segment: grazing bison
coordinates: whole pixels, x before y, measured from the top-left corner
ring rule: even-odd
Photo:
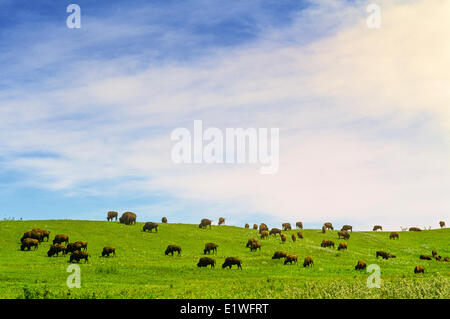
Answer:
[[[276,236],[278,234],[282,235],[281,234],[281,230],[277,228],[273,228],[271,229],[269,234],[271,235],[275,235]]]
[[[303,227],[302,222],[296,222],[296,228],[303,229]]]
[[[20,241],[22,242],[27,238],[35,239],[37,240],[39,244],[43,241],[43,234],[41,232],[37,231],[28,231],[24,233]]]
[[[298,259],[297,255],[293,254],[291,254],[287,256],[284,262],[284,266],[285,265],[288,263],[292,265],[292,263],[293,261],[296,265],[298,260]]]
[[[222,217],[220,217],[218,222],[218,226],[219,225],[225,224],[225,219]]]
[[[208,219],[202,219],[200,225],[199,223],[199,228],[204,229],[202,228],[207,228],[208,225],[211,230],[211,227],[212,221]]]
[[[254,238],[250,238],[249,240],[248,238],[248,241],[246,245],[246,248],[252,247],[251,246],[253,242],[257,242],[258,241]]]
[[[30,238],[24,238],[21,244],[20,250],[21,249],[23,252],[26,247],[29,252],[31,249],[31,247],[34,247],[34,250],[38,249],[39,243],[40,242],[36,239]]]
[[[314,262],[312,258],[308,256],[309,257],[305,257],[304,260],[303,266],[305,267],[314,266]]]
[[[442,257],[440,256],[435,256],[436,261],[442,261]]]
[[[49,240],[49,238],[50,232],[44,229],[39,228],[36,228],[32,229],[32,232],[38,232],[42,234],[41,238],[43,242],[44,238],[47,238],[47,243]]]
[[[283,223],[282,225],[282,229],[285,231],[293,229],[291,227],[291,224],[289,223]]]
[[[57,235],[56,235],[53,241],[53,244],[57,244],[56,243],[60,244],[64,242],[64,243],[68,244],[69,242],[69,236],[65,234],[59,234]]]
[[[421,231],[421,229],[417,227],[411,227],[410,226],[409,231],[417,231],[415,232]]]
[[[441,228],[444,228],[445,226],[445,222],[444,221],[440,221],[439,224]]]
[[[299,239],[303,239],[303,236],[301,232],[299,232],[298,231],[297,236]]]
[[[382,232],[382,226],[380,225],[376,225],[373,227],[373,231],[381,230]]]
[[[167,218],[165,217],[164,216],[161,220],[162,223],[167,223]]]
[[[286,235],[285,234],[281,234],[281,238],[283,244],[284,243],[286,242]]]
[[[346,231],[339,231],[338,234],[338,238],[339,240],[342,236],[343,239],[348,239],[350,238],[350,234]]]
[[[87,245],[89,244],[85,241],[77,241],[74,243],[80,245],[80,248],[84,250],[87,250]]]
[[[399,234],[396,232],[391,232],[389,238],[392,239],[399,239]]]
[[[433,250],[432,252],[432,256],[435,257],[437,254],[436,250]]]
[[[208,267],[206,266],[211,265],[211,268],[214,268],[216,263],[214,259],[209,257],[202,257],[201,259],[200,257],[198,264],[197,262],[197,267]]]
[[[217,247],[219,246],[214,243],[208,243],[206,244],[205,245],[204,254],[208,253],[209,255],[212,250],[213,253],[217,252]]]
[[[253,227],[254,230],[257,230],[258,229],[258,225],[256,224],[254,224]]]
[[[322,233],[326,233],[326,227],[324,226],[322,226]]]
[[[156,233],[157,232],[158,224],[156,223],[151,222],[147,222],[143,227],[143,230],[144,232],[148,230],[149,232],[153,232],[152,231],[154,228]]]
[[[327,248],[325,247],[331,247],[335,248],[335,243],[333,241],[324,239],[321,244],[321,247]]]
[[[420,255],[420,257],[419,258],[423,260],[432,260],[432,257],[431,257],[427,255]]]
[[[362,270],[366,269],[367,265],[365,261],[361,260],[360,259],[357,263],[356,267],[355,265],[355,270]]]
[[[107,256],[108,258],[110,254],[113,254],[114,257],[116,257],[116,248],[111,246],[106,246],[105,248],[104,246],[102,253],[102,257]]]
[[[108,221],[112,221],[114,218],[116,222],[118,217],[118,212],[114,211],[109,211],[107,214],[107,219]]]
[[[135,214],[131,212],[124,212],[120,218],[119,217],[119,222],[126,225],[131,225],[136,224],[136,218],[137,218],[136,214]]]
[[[247,222],[244,227],[247,229],[249,229],[249,224]]]
[[[70,257],[69,261],[72,262],[75,260],[77,263],[82,259],[84,259],[86,264],[87,261],[88,263],[88,258],[89,256],[87,252],[83,251],[74,251],[70,256]]]
[[[178,255],[182,254],[181,253],[181,247],[176,245],[168,245],[168,246],[165,251],[165,255],[168,255],[170,253],[173,257],[174,253],[174,252],[178,252]]]
[[[450,260],[450,258],[448,257],[444,257],[444,260],[445,262],[449,262]]]
[[[422,266],[417,265],[416,267],[415,265],[414,273],[416,274],[420,273],[424,273],[424,267]]]
[[[349,229],[352,233],[352,226],[350,225],[343,225],[341,229],[341,231],[349,231]]]
[[[260,235],[261,239],[268,238],[269,234],[269,232],[265,230],[263,231],[261,231]]]
[[[347,244],[345,242],[341,242],[343,243],[340,243],[338,247],[338,251],[343,250],[345,250],[343,249],[347,250]]]
[[[81,250],[81,245],[78,243],[68,243],[66,248],[65,249],[65,254],[70,253],[72,253],[76,251]]]
[[[392,254],[382,251],[377,251],[376,253],[376,257],[377,259],[380,255],[383,259],[387,259],[386,260],[390,258],[396,258],[396,256]]]
[[[47,253],[48,257],[51,257],[55,255],[58,256],[61,251],[64,257],[66,253],[65,252],[66,247],[64,245],[58,244],[52,244],[54,245],[50,246],[49,250]]]
[[[287,252],[285,251],[276,251],[273,256],[272,259],[277,259],[286,258],[287,256]]]
[[[296,236],[297,235],[293,234],[291,236],[293,242],[297,241],[296,240]]]
[[[241,261],[239,258],[233,257],[227,257],[222,265],[222,269],[223,268],[229,267],[231,270],[232,266],[233,265],[238,265],[236,266],[242,270]]]
[[[261,252],[261,246],[262,246],[260,242],[256,241],[255,241],[253,242],[252,242],[250,247],[250,251],[256,251],[258,248]]]
[[[324,227],[328,230],[329,229],[334,230],[333,225],[332,227],[332,223],[328,222],[327,222],[322,226],[326,226]]]
[[[259,232],[266,230],[267,231],[269,230],[267,225],[265,223],[261,223],[259,227]]]

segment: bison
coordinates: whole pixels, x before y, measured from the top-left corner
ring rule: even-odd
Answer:
[[[247,248],[251,247],[252,243],[258,241],[254,238],[250,238],[249,240],[248,238],[248,241],[246,245],[246,249]]]
[[[85,241],[77,241],[74,243],[80,245],[80,248],[84,250],[87,250],[87,245],[89,244]]]
[[[40,231],[32,230],[33,231],[28,231],[24,233],[20,241],[22,242],[27,238],[35,239],[37,240],[39,244],[43,241],[43,235]]]
[[[165,251],[165,255],[168,255],[170,253],[173,257],[174,253],[174,252],[178,252],[178,255],[182,254],[181,253],[181,247],[176,245],[168,245],[168,246]]]
[[[322,233],[326,233],[326,226],[322,226]]]
[[[65,234],[59,234],[57,235],[56,235],[53,241],[53,244],[57,244],[56,243],[60,244],[64,242],[64,243],[68,244],[69,242],[69,236]]]
[[[362,270],[366,269],[367,265],[365,261],[361,260],[360,259],[357,263],[356,267],[355,265],[355,270]]]
[[[346,231],[339,231],[338,234],[338,238],[339,240],[342,236],[343,239],[348,239],[350,238],[350,234]]]
[[[340,243],[338,247],[338,251],[343,250],[345,250],[343,249],[347,250],[347,244],[345,242],[341,242],[343,243]]]
[[[324,239],[321,244],[321,247],[327,248],[325,247],[331,247],[335,248],[335,243],[333,241]]]
[[[157,232],[158,224],[156,223],[151,222],[147,222],[143,227],[143,230],[144,232],[148,230],[149,232],[153,232],[152,231],[154,228],[156,233]]]
[[[298,259],[297,255],[293,254],[289,254],[291,255],[287,255],[286,259],[285,257],[284,265],[286,265],[288,263],[292,265],[292,263],[293,261],[296,265],[298,260]]]
[[[23,252],[26,247],[29,252],[31,249],[31,247],[34,247],[34,250],[38,249],[39,243],[40,242],[36,239],[32,238],[24,238],[21,244],[20,250],[21,249]]]
[[[253,227],[254,230],[257,230],[258,229],[258,225],[256,224],[254,224]]]
[[[296,240],[296,236],[297,235],[293,234],[291,236],[293,242],[297,241]]]
[[[136,224],[136,219],[137,217],[135,213],[129,212],[124,212],[120,218],[119,217],[119,222],[126,225],[131,225]]]
[[[299,239],[303,239],[303,236],[301,232],[299,232],[298,231],[297,236]]]
[[[286,235],[285,234],[281,234],[281,237],[282,243],[286,242]]]
[[[376,253],[376,257],[377,259],[380,255],[383,259],[395,258],[396,256],[386,252],[382,251],[377,251]]]
[[[381,230],[382,232],[382,226],[380,225],[376,225],[373,227],[373,231]]]
[[[222,217],[220,217],[218,222],[218,226],[219,225],[225,224],[225,219]]]
[[[252,242],[250,247],[250,251],[256,251],[257,249],[261,250],[261,246],[262,246],[260,242],[256,241],[255,241],[253,242]]]
[[[332,223],[328,222],[327,222],[322,226],[326,226],[324,227],[328,230],[329,229],[334,230],[333,225],[332,227]]]
[[[201,259],[200,257],[198,264],[197,262],[197,267],[208,267],[206,266],[211,265],[211,268],[214,268],[216,263],[214,259],[209,257],[202,257]]]
[[[206,244],[205,245],[204,254],[208,253],[209,255],[212,250],[213,253],[217,252],[217,247],[219,246],[214,243],[208,243]]]
[[[114,211],[109,211],[107,214],[107,220],[110,221],[112,221],[115,217],[115,221],[117,221],[118,216],[118,212]]]
[[[308,256],[309,257],[305,257],[304,260],[303,266],[305,267],[314,266],[314,262],[312,258]]]
[[[259,232],[266,230],[264,231],[268,231],[268,227],[265,223],[261,223],[259,227]]]
[[[270,235],[274,235],[276,236],[278,234],[282,235],[281,234],[281,230],[277,228],[272,228],[269,233]]]
[[[52,244],[54,245],[50,246],[49,251],[47,253],[48,257],[51,257],[55,255],[58,256],[61,251],[64,257],[65,255],[65,246],[60,244]]]
[[[244,227],[247,229],[249,229],[249,224],[247,222]]]
[[[437,254],[436,250],[433,250],[432,252],[432,256],[435,257]]]
[[[419,258],[423,260],[432,260],[432,257],[431,257],[427,255],[420,255],[420,257]]]
[[[418,232],[422,230],[421,229],[417,227],[411,227],[410,226],[409,231],[414,231]]]
[[[282,229],[285,231],[293,229],[291,227],[291,224],[289,223],[283,223],[282,225]]]
[[[267,230],[266,232],[265,230],[261,232],[260,237],[261,239],[268,238],[269,234]]]
[[[47,238],[47,243],[49,240],[49,238],[50,232],[44,229],[39,228],[36,228],[32,229],[32,232],[39,232],[42,234],[41,238],[43,242],[44,238]]]
[[[276,251],[273,256],[272,259],[277,259],[286,258],[287,256],[287,252],[285,251]]]
[[[167,223],[167,218],[166,217],[162,217],[161,222],[163,223]]]
[[[399,239],[399,234],[396,232],[391,232],[389,238],[392,239]]]
[[[445,222],[444,221],[440,221],[439,224],[441,228],[444,228],[445,226]]]
[[[202,219],[199,225],[199,228],[204,229],[202,228],[207,228],[208,225],[211,230],[211,227],[212,221],[208,219]]]
[[[222,265],[222,269],[223,268],[229,267],[231,270],[232,266],[233,265],[237,265],[238,269],[240,268],[242,271],[241,260],[239,258],[233,257],[227,257]]]
[[[111,246],[106,246],[105,248],[104,246],[102,253],[102,257],[106,256],[109,257],[111,253],[114,257],[116,257],[116,248]]]
[[[81,244],[77,243],[68,243],[66,248],[65,249],[65,254],[70,253],[72,253],[76,251],[81,250]]]
[[[341,229],[341,231],[349,231],[349,229],[352,233],[352,226],[350,225],[343,225]]]
[[[88,263],[88,258],[89,256],[87,252],[83,251],[76,251],[71,254],[69,261],[72,262],[75,260],[77,263],[82,259],[84,259],[86,264],[87,261]]]
[[[415,265],[414,273],[416,274],[420,273],[424,273],[424,267],[422,266],[417,265],[416,267]]]
[[[303,227],[302,222],[296,222],[296,228],[303,229]]]

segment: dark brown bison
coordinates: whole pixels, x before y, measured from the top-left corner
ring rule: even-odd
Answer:
[[[305,257],[304,260],[303,266],[305,267],[314,266],[314,262],[312,258],[308,256],[309,257]]]
[[[208,253],[209,255],[212,250],[213,253],[217,252],[217,247],[219,246],[214,243],[208,243],[206,244],[205,245],[204,254]]]
[[[436,250],[433,250],[432,252],[432,256],[435,257],[437,254]]]
[[[424,273],[424,267],[422,266],[417,265],[416,267],[415,265],[414,273],[416,274],[420,273]]]
[[[268,231],[261,231],[260,237],[261,239],[268,238],[269,234]]]
[[[296,236],[297,235],[293,234],[291,236],[293,242],[297,241],[296,240]]]
[[[389,238],[392,239],[399,239],[399,234],[396,232],[391,232]]]
[[[64,257],[65,255],[65,246],[60,244],[52,244],[54,245],[50,246],[49,251],[47,253],[48,257],[51,257],[55,255],[58,256],[61,251]]]
[[[287,256],[287,252],[285,251],[276,251],[273,256],[272,259],[277,259],[286,258]]]
[[[248,238],[248,241],[246,245],[246,248],[252,247],[251,246],[253,242],[257,242],[258,241],[254,238],[250,238],[249,240]]]
[[[247,222],[244,227],[247,229],[249,229],[249,224]]]
[[[287,238],[285,234],[281,234],[281,239],[282,243],[285,243]]]
[[[135,213],[129,212],[124,212],[120,218],[119,217],[119,222],[126,225],[131,225],[136,224],[136,221],[137,217]]]
[[[162,223],[167,223],[167,218],[165,217],[164,216],[161,220]]]
[[[436,261],[442,261],[442,257],[440,256],[435,256]]]
[[[64,243],[68,244],[69,242],[69,236],[65,234],[59,234],[57,235],[56,235],[53,241],[53,244],[57,244],[56,243],[60,244],[64,242]]]
[[[250,247],[250,251],[257,251],[258,249],[261,250],[261,246],[262,246],[260,242],[256,241],[255,241],[253,242],[252,242]]]
[[[114,211],[109,211],[107,214],[107,219],[108,221],[112,221],[114,218],[116,222],[118,217],[118,212]]]
[[[42,234],[41,238],[43,242],[44,238],[47,238],[47,243],[49,240],[49,238],[50,232],[44,229],[40,228],[36,228],[32,229],[32,232],[38,232]]]
[[[65,254],[72,253],[79,250],[81,251],[81,245],[78,243],[68,243],[66,248],[65,249]]]
[[[355,270],[362,270],[366,269],[367,265],[365,261],[361,260],[360,259],[357,263],[356,267],[355,265]]]
[[[345,250],[343,249],[347,250],[347,244],[345,242],[341,242],[343,243],[340,243],[338,247],[338,251],[343,250]]]
[[[143,227],[143,230],[144,232],[148,230],[149,232],[153,232],[152,231],[154,228],[156,233],[157,232],[158,224],[156,223],[151,222],[147,222]]]
[[[445,262],[449,262],[450,260],[450,258],[448,257],[444,257],[444,260]]]
[[[289,223],[283,223],[282,225],[282,229],[285,231],[293,229],[291,227],[291,224]]]
[[[202,219],[200,225],[199,223],[199,228],[207,228],[208,225],[211,230],[211,227],[212,221],[208,219]]]
[[[304,229],[303,228],[302,222],[296,222],[296,228],[300,229]]]
[[[325,227],[328,231],[329,229],[334,230],[333,225],[332,227],[332,223],[328,222],[327,222],[322,226],[326,226]]]
[[[258,229],[258,225],[256,224],[254,224],[253,227],[254,230],[257,230]]]
[[[339,240],[342,236],[343,239],[348,239],[350,238],[350,234],[346,231],[339,231],[338,234],[338,238]]]
[[[87,241],[77,241],[74,243],[80,245],[80,248],[83,250],[87,250],[87,245],[88,245]]]
[[[23,242],[24,239],[29,238],[35,239],[38,240],[39,245],[43,240],[43,234],[41,232],[34,230],[31,231],[28,231],[24,233],[20,241]]]
[[[341,231],[349,231],[349,229],[352,233],[352,226],[350,225],[343,225],[341,229]]]
[[[218,226],[219,225],[225,224],[225,219],[222,217],[220,217],[218,222]]]
[[[326,233],[326,227],[324,226],[322,226],[322,233]]]
[[[418,232],[422,230],[421,229],[417,227],[411,227],[410,226],[409,231],[414,231]]]
[[[335,248],[335,243],[333,241],[324,239],[321,244],[321,247],[327,248],[325,247],[331,247]]]
[[[89,256],[87,252],[83,251],[74,251],[70,256],[69,261],[71,262],[76,261],[77,263],[82,259],[84,259],[86,264],[87,261],[88,263],[88,258]]]
[[[380,225],[376,225],[373,227],[373,231],[381,230],[382,232],[382,226]]]
[[[181,251],[181,247],[176,245],[168,245],[168,246],[165,251],[165,255],[168,255],[170,253],[173,257],[174,253],[174,252],[178,252],[178,255],[180,255],[182,250]]]
[[[376,257],[377,259],[380,255],[383,259],[387,259],[386,260],[390,258],[396,258],[396,256],[392,254],[382,251],[377,251],[376,253]]]
[[[277,228],[272,228],[269,233],[270,235],[274,235],[276,236],[278,234],[282,235],[281,234],[281,230]]]
[[[209,257],[202,257],[201,259],[200,257],[198,264],[197,262],[197,267],[208,267],[206,266],[211,265],[211,268],[214,268],[216,263],[214,259]]]
[[[231,270],[232,266],[233,265],[238,265],[236,266],[242,270],[241,261],[239,258],[233,257],[227,257],[222,265],[222,269],[223,268],[229,267]]]
[[[432,257],[425,255],[420,255],[420,257],[419,258],[423,260],[432,260]]]
[[[286,259],[285,257],[284,265],[288,264],[286,263],[292,264],[293,261],[296,265],[298,260],[298,259],[297,255],[293,254],[289,254],[291,255],[287,255]]]
[[[303,239],[303,236],[301,232],[299,232],[298,231],[297,236],[299,239]]]
[[[266,230],[267,231],[269,230],[267,225],[265,223],[261,223],[259,227],[259,232]]]
[[[114,257],[116,257],[116,248],[111,246],[106,246],[105,248],[104,246],[102,253],[102,257],[106,256],[109,257],[111,253]]]
[[[444,228],[445,226],[445,222],[444,221],[440,221],[439,224],[441,228]]]
[[[34,250],[38,249],[39,243],[40,242],[36,239],[30,238],[24,238],[21,244],[20,248],[23,252],[24,251],[26,247],[29,252],[31,249],[31,247],[34,247]]]

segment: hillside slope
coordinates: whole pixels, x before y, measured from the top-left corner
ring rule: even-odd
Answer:
[[[289,236],[297,230],[283,232],[289,235],[286,243],[281,243],[280,236],[262,240],[262,251],[252,252],[244,246],[250,237],[259,238],[257,231],[229,226],[214,226],[210,229],[199,229],[198,225],[176,224],[159,224],[158,233],[142,233],[143,222],[129,227],[115,222],[66,220],[46,220],[42,221],[0,221],[0,298],[450,298],[450,262],[420,261],[419,254],[431,255],[431,250],[437,250],[441,256],[450,256],[450,229],[434,230],[418,232],[400,232],[400,240],[389,240],[389,232],[353,232],[348,241],[348,251],[339,252],[335,249],[319,247],[323,238],[333,240],[338,245],[337,231],[328,231],[324,235],[318,230],[303,230],[304,239],[293,242]],[[81,273],[81,288],[68,289],[66,285],[68,261],[69,257],[47,257],[46,253],[54,236],[61,233],[68,234],[71,242],[78,240],[88,240],[89,263],[80,263]],[[24,232],[35,227],[41,227],[51,231],[49,243],[43,242],[37,251],[19,251],[19,240]],[[370,264],[378,264],[381,269],[381,288],[367,288],[366,281],[370,274],[364,271],[355,272],[354,267],[360,258]],[[219,245],[218,252],[213,258],[217,260],[216,268],[199,268],[195,265],[203,254],[204,244],[212,241]],[[276,249],[299,255],[299,265],[283,265],[283,261],[270,259]],[[227,256],[241,257],[243,270],[231,269],[222,269],[221,265]],[[165,256],[164,251],[169,243],[182,246],[182,256]],[[104,246],[116,246],[117,258],[101,258],[101,251]],[[376,250],[384,250],[394,254],[398,258],[386,260],[375,259]],[[310,255],[314,260],[315,267],[303,268],[303,258]],[[416,265],[425,265],[425,274],[415,275],[413,271]]]

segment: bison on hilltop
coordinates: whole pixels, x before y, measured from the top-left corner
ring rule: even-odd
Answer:
[[[168,255],[170,253],[173,257],[174,253],[174,252],[178,252],[178,255],[180,255],[182,250],[181,251],[181,247],[176,245],[168,245],[168,246],[165,251],[165,255]]]
[[[162,217],[161,222],[163,223],[167,223],[168,221],[166,217]]]
[[[143,230],[144,232],[147,231],[152,232],[152,231],[154,228],[156,233],[157,232],[158,224],[153,222],[148,222],[143,226]]]
[[[327,222],[322,226],[326,226],[325,227],[328,231],[329,229],[334,230],[332,223],[328,222]]]
[[[347,250],[347,243],[343,242],[341,243],[340,243],[338,247],[338,251],[343,250],[345,250],[343,249]]]
[[[208,253],[209,255],[211,251],[214,253],[218,252],[217,251],[217,247],[219,246],[214,243],[207,243],[206,245],[205,243],[204,254]]]
[[[339,240],[342,236],[343,239],[347,239],[346,240],[350,238],[350,234],[346,231],[339,231],[338,234],[338,238]]]
[[[47,253],[48,257],[51,257],[55,255],[58,256],[61,251],[64,257],[65,255],[65,246],[60,244],[52,244],[54,245],[50,246],[49,251]]]
[[[135,213],[129,212],[124,212],[120,218],[119,217],[119,222],[126,225],[131,225],[136,224],[137,215]]]
[[[409,231],[414,231],[418,232],[422,230],[421,229],[417,227],[411,227],[410,226]]]
[[[114,218],[116,222],[118,217],[118,212],[114,211],[109,211],[107,214],[107,219],[108,221],[112,221]]]
[[[312,258],[308,256],[309,257],[305,257],[304,260],[303,266],[305,267],[314,266],[314,262]]]
[[[213,268],[215,267],[215,263],[216,263],[214,259],[209,257],[202,257],[201,259],[200,257],[198,264],[197,262],[197,267],[208,267],[206,266],[210,265],[212,269]]]
[[[60,244],[64,242],[64,243],[68,244],[69,242],[69,236],[65,234],[59,234],[57,235],[56,235],[53,241],[53,244],[57,244],[56,243]]]
[[[223,268],[229,267],[231,270],[232,266],[233,265],[237,265],[238,269],[241,269],[242,271],[241,260],[239,258],[233,257],[227,257],[222,265],[222,269]]]
[[[219,225],[225,224],[225,219],[222,217],[220,217],[218,222],[218,226]]]
[[[392,239],[399,239],[399,234],[396,232],[391,232],[389,238]]]
[[[417,265],[416,267],[415,265],[414,273],[416,274],[420,273],[424,273],[424,267],[422,266]]]
[[[286,231],[293,229],[291,228],[291,224],[289,223],[284,223],[282,224],[282,228],[285,232]]]
[[[244,227],[247,229],[249,229],[249,224],[247,222]]]
[[[109,257],[112,253],[115,258],[116,256],[116,248],[111,246],[107,246],[103,248],[102,253],[102,257],[106,257],[105,256]]]
[[[211,230],[211,227],[212,221],[208,219],[202,219],[199,225],[199,228],[202,229],[207,228],[208,225]]]
[[[288,263],[292,265],[292,263],[293,261],[296,265],[298,261],[298,259],[297,255],[293,254],[289,254],[291,255],[287,255],[286,259],[285,257],[284,265],[286,265]]]
[[[261,223],[259,227],[259,232],[264,231],[264,230],[267,231],[269,230],[267,225],[265,223]]]
[[[296,228],[301,229],[303,229],[303,225],[302,222],[296,222]]]
[[[257,230],[258,229],[258,225],[256,224],[254,224],[253,227],[254,230]]]
[[[285,251],[276,251],[273,256],[272,259],[277,259],[286,258],[287,256],[287,252]]]
[[[40,242],[36,239],[30,238],[24,238],[21,244],[20,248],[23,252],[24,251],[26,247],[29,252],[31,249],[31,247],[34,247],[34,250],[38,249],[39,243]]]
[[[376,225],[373,227],[373,231],[381,230],[382,232],[382,226],[380,225]]]
[[[349,229],[352,233],[352,226],[350,225],[343,225],[341,229],[341,231],[349,231]]]
[[[355,265],[355,270],[362,270],[366,269],[367,265],[365,261],[361,260],[360,259],[357,263],[356,267]]]
[[[444,221],[440,221],[439,224],[441,228],[445,228],[445,222]]]

